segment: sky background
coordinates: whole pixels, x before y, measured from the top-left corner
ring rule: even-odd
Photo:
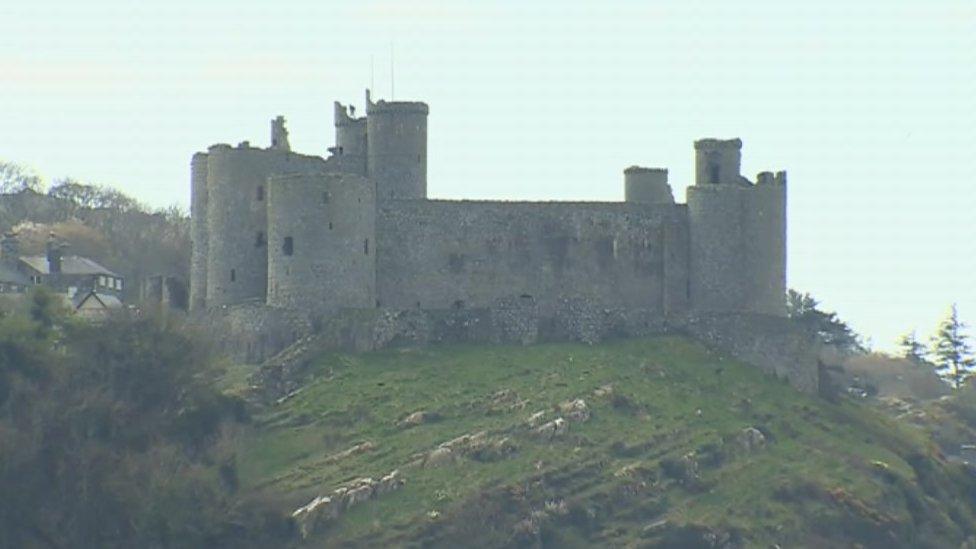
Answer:
[[[153,206],[189,205],[189,159],[215,142],[269,144],[269,120],[280,113],[287,118],[293,150],[324,155],[333,141],[332,100],[363,106],[364,89],[373,85],[375,97],[391,98],[391,43],[395,62],[395,98],[429,103],[428,193],[435,198],[622,200],[624,168],[632,164],[668,168],[678,201],[693,176],[693,141],[704,136],[743,139],[743,175],[785,168],[789,174],[789,286],[811,293],[881,348],[890,348],[898,335],[914,328],[927,337],[953,301],[964,319],[976,324],[976,5],[972,0],[864,1],[601,1],[465,2],[460,0],[255,2],[231,1],[32,0],[0,3],[0,159],[25,164],[51,179],[65,176],[114,186]]]

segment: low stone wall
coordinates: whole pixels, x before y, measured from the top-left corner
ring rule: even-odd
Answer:
[[[785,380],[800,391],[816,393],[819,387],[818,364],[821,348],[814,334],[785,318],[756,314],[704,314],[665,318],[653,311],[598,308],[583,300],[565,300],[553,314],[541,314],[532,299],[516,298],[491,309],[409,310],[372,309],[350,309],[318,322],[299,319],[280,309],[237,307],[218,324],[231,330],[223,339],[227,350],[252,362],[264,361],[300,338],[308,353],[286,353],[267,361],[266,366],[280,372],[274,378],[290,378],[289,372],[301,372],[305,365],[284,363],[307,361],[309,354],[329,351],[364,352],[386,348],[459,343],[508,344],[526,345],[543,342],[580,342],[592,344],[611,339],[671,334],[689,335],[716,350],[758,367],[763,371]],[[294,383],[281,379],[282,386],[294,389]]]
[[[301,338],[315,332],[315,326],[313,320],[304,315],[290,310],[267,307],[262,302],[254,302],[218,308],[196,314],[191,317],[191,321],[199,326],[207,333],[211,335],[211,339],[218,351],[234,360],[245,363],[259,363],[278,353]]]
[[[689,317],[671,327],[674,332],[685,334],[715,349],[758,367],[763,371],[785,380],[796,389],[807,393],[816,394],[819,389],[818,361],[823,348],[815,333],[783,317],[754,314],[727,313]]]

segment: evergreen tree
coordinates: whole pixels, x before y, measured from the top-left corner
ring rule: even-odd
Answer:
[[[918,365],[927,363],[926,355],[928,354],[928,350],[917,338],[915,329],[899,338],[897,344],[904,358]]]
[[[798,322],[811,326],[825,344],[834,346],[843,352],[852,353],[859,353],[867,351],[864,345],[859,337],[847,324],[839,318],[835,312],[827,312],[819,309],[819,302],[808,293],[801,293],[791,289],[787,293],[787,311],[788,317]]]
[[[947,317],[941,322],[932,342],[932,353],[935,358],[935,366],[940,375],[955,388],[959,388],[971,374],[973,369],[976,365],[971,342],[964,332],[966,325],[958,319],[957,305],[953,304]]]

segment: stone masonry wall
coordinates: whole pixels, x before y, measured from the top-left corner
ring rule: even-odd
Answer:
[[[624,307],[645,308],[663,313],[683,311],[687,305],[687,218],[684,207],[664,204],[435,201],[398,201],[379,204],[377,215],[377,283],[379,306],[397,309],[491,308],[504,299],[532,299],[541,311],[554,311],[567,299],[582,299],[609,308]]]
[[[307,350],[306,359],[328,351],[364,352],[388,348],[422,346],[450,343],[506,344],[525,345],[544,342],[578,342],[592,344],[611,339],[672,334],[689,336],[718,351],[755,366],[766,373],[782,379],[800,391],[816,394],[819,386],[818,360],[821,355],[821,347],[815,335],[804,327],[781,317],[755,314],[698,314],[663,317],[655,311],[643,309],[609,309],[584,300],[570,300],[551,313],[541,313],[529,299],[493,308],[434,310],[352,309],[339,311],[314,330],[314,339],[305,338],[301,341]],[[284,371],[300,377],[304,364],[282,364],[272,360],[264,366],[275,371],[273,377],[284,387],[296,387],[295,383],[280,379]],[[260,321],[267,323],[270,319],[266,314]],[[295,340],[307,333],[302,331]]]

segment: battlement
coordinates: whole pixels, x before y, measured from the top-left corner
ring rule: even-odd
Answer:
[[[429,107],[425,102],[392,101],[380,100],[374,103],[371,98],[370,90],[366,90],[366,94],[367,116],[374,114],[393,113],[404,113],[425,115],[429,115]]]
[[[699,150],[704,151],[720,149],[741,150],[743,144],[740,138],[727,139],[705,138],[694,141],[694,147],[696,151]]]
[[[767,171],[757,173],[757,178],[756,185],[767,185],[771,186],[775,185],[782,186],[786,185],[786,171],[779,171],[775,173]]]
[[[624,170],[625,180],[625,201],[634,203],[655,204],[661,203],[670,204],[674,203],[673,193],[668,183],[668,170],[663,168],[651,168],[636,166],[630,166]]]
[[[712,138],[708,138],[695,141],[696,172],[695,185],[747,185],[750,183],[740,175],[742,140],[737,138],[725,140]]]
[[[271,149],[290,151],[290,145],[288,137],[288,131],[286,127],[285,118],[280,115],[271,121]]]
[[[363,125],[366,121],[365,117],[355,117],[355,107],[351,105],[344,105],[338,101],[334,101],[334,125],[337,127],[343,127],[353,125]]]

